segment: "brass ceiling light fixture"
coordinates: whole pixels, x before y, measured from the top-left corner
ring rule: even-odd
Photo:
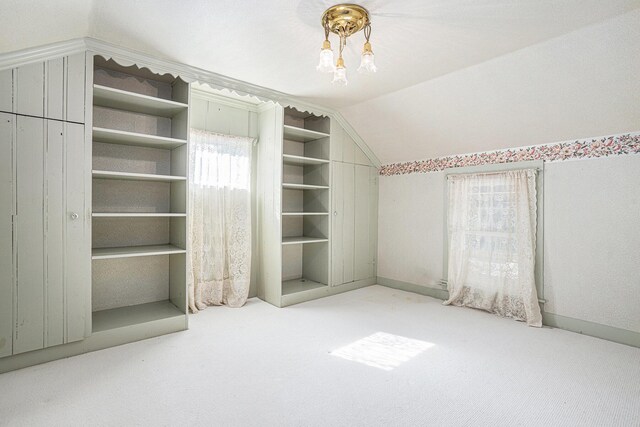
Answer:
[[[361,63],[358,71],[362,73],[367,73],[376,72],[377,69],[374,62],[374,57],[370,42],[371,26],[371,22],[369,12],[363,7],[353,4],[338,4],[327,9],[324,13],[322,17],[321,23],[324,29],[325,37],[320,54],[320,61],[316,69],[321,72],[334,73],[332,83],[346,85],[348,82],[343,57],[343,51],[348,37],[364,29],[365,41],[361,58]],[[329,39],[330,32],[339,35],[339,55],[336,63],[334,66],[334,56]]]

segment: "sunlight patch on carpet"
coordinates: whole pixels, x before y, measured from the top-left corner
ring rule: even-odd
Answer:
[[[337,349],[330,352],[331,355],[381,369],[389,371],[418,355],[427,349],[434,346],[434,344],[427,342],[382,332],[378,332],[374,334]]]

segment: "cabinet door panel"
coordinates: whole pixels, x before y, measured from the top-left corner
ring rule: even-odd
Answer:
[[[343,167],[343,224],[342,233],[344,270],[343,275],[343,283],[354,282],[354,258],[355,202],[355,172],[354,165],[345,163]]]
[[[47,61],[47,70],[46,74],[47,78],[47,92],[45,117],[53,119],[62,120],[63,118],[64,92],[64,58],[58,58]]]
[[[370,236],[369,241],[369,255],[371,264],[370,271],[371,277],[377,276],[377,254],[378,232],[378,169],[375,167],[369,167],[370,181],[370,208],[369,215],[370,221],[369,225],[370,229],[369,234]]]
[[[335,120],[332,120],[331,125],[331,130],[330,153],[330,159],[336,161],[343,161],[343,147],[342,149],[343,141],[343,134],[344,132],[341,126],[336,123]]]
[[[17,280],[16,328],[14,332],[14,354],[42,348],[44,344],[44,315],[43,311],[45,295],[44,282],[44,207],[43,181],[44,167],[44,120],[36,118],[17,116],[16,162],[16,178],[17,188],[16,192],[17,208],[16,222]]]
[[[86,65],[85,58],[85,53],[79,53],[65,57],[66,65],[66,120],[80,123],[84,123],[85,97],[85,69]]]
[[[332,235],[331,244],[332,250],[331,254],[332,262],[332,277],[331,281],[333,287],[343,283],[344,262],[343,253],[343,211],[344,206],[343,175],[343,163],[339,162],[332,162],[332,194],[333,200]]]
[[[40,117],[44,117],[44,62],[32,64],[26,65],[14,69],[14,111],[19,114]]]
[[[13,187],[13,156],[15,116],[11,114],[0,113],[0,357],[11,355],[13,346],[13,305],[14,301],[13,264],[13,247],[12,216],[14,212]]]
[[[355,148],[354,147],[355,155],[355,163],[361,165],[369,166],[371,162],[364,152],[363,152],[361,148],[354,144]]]
[[[9,112],[13,112],[13,69],[8,69],[0,71],[0,111]]]
[[[346,131],[343,131],[342,145],[343,151],[343,161],[346,163],[354,163],[355,159],[355,143]]]
[[[355,280],[361,280],[371,277],[370,269],[371,265],[371,260],[369,256],[369,249],[370,229],[369,225],[370,219],[369,215],[370,209],[370,187],[369,166],[355,165],[355,220],[354,227],[355,231],[354,260],[354,276]]]
[[[63,343],[64,315],[63,311],[64,305],[63,293],[64,281],[64,258],[63,254],[64,230],[64,153],[63,122],[47,120],[46,185],[46,246],[45,250],[46,256],[46,323],[45,346],[59,345]]]
[[[89,209],[87,203],[86,185],[89,180],[89,169],[86,165],[86,150],[91,148],[84,143],[84,126],[79,124],[64,123],[65,159],[66,168],[65,179],[65,212],[63,213],[65,226],[65,278],[66,324],[67,328],[65,343],[80,340],[88,335],[89,323],[89,307],[91,275],[90,270],[91,261],[90,238],[88,230],[88,223]]]

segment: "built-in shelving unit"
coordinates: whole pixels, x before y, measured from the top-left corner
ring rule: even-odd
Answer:
[[[282,216],[325,216],[329,215],[328,212],[284,212],[283,211]]]
[[[331,161],[324,159],[320,159],[301,156],[287,154],[283,154],[283,163],[289,165],[310,165],[327,164]]]
[[[126,212],[124,213],[120,212],[93,212],[91,217],[98,218],[167,218],[186,217],[186,213],[152,213]]]
[[[188,174],[189,84],[168,74],[158,75],[137,66],[124,67],[96,55],[94,59],[93,104],[93,148],[92,277],[93,333],[152,322],[183,321],[186,329],[187,178]]]
[[[114,144],[122,144],[126,145],[147,147],[165,149],[171,149],[179,147],[187,143],[186,139],[181,139],[156,135],[150,135],[137,132],[124,131],[120,130],[103,128],[93,126],[93,141]]]
[[[186,250],[172,245],[165,245],[134,246],[124,247],[102,248],[96,248],[92,250],[92,259],[107,259],[124,258],[148,256],[168,255],[186,253]]]
[[[302,142],[309,142],[327,138],[330,136],[328,133],[316,131],[309,129],[303,128],[297,123],[294,125],[289,125],[285,124],[283,131],[284,139],[291,141]]]
[[[280,294],[284,296],[326,287],[329,283],[329,207],[330,195],[329,118],[317,116],[290,108],[284,108],[282,164],[282,280]]]
[[[104,107],[165,117],[170,118],[188,109],[187,104],[166,99],[159,98],[155,96],[150,96],[128,91],[100,85],[94,84],[93,97],[95,106]]]
[[[187,177],[165,175],[134,173],[108,171],[94,170],[92,172],[93,178],[104,179],[135,180],[133,181],[161,181],[166,182],[185,181]]]
[[[172,318],[181,319],[185,316],[184,312],[179,309],[169,300],[164,300],[154,302],[97,311],[93,313],[93,333],[97,333],[115,329],[144,324],[150,322],[167,320]]]
[[[282,186],[286,189],[307,190],[318,190],[329,189],[329,186],[323,185],[302,184],[292,183],[283,183]]]

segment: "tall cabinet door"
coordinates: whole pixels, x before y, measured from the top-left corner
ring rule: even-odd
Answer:
[[[60,214],[64,225],[64,240],[59,242],[59,250],[64,251],[64,286],[63,290],[64,304],[64,315],[63,322],[65,343],[81,340],[90,334],[91,326],[90,294],[91,274],[91,240],[89,222],[90,208],[89,185],[91,181],[90,167],[85,159],[91,158],[91,153],[85,152],[91,148],[84,142],[84,125],[72,123],[65,123],[63,131],[64,136],[65,170],[64,180],[65,198]]]
[[[45,236],[44,196],[45,150],[45,120],[31,117],[17,116],[16,160],[16,190],[15,243],[14,247],[16,267],[16,293],[14,343],[13,342],[14,354],[44,348],[45,264],[44,242]]]
[[[13,268],[16,273],[12,291],[15,299],[13,318],[13,354],[21,353],[83,339],[87,331],[88,296],[90,281],[90,256],[85,187],[88,177],[85,161],[84,125],[28,117],[16,116],[16,132],[14,157],[15,179],[14,187],[16,209],[13,232]]]
[[[341,162],[332,162],[332,220],[331,258],[332,262],[331,286],[336,286],[343,283],[344,271],[343,242],[343,223],[344,193],[343,184],[344,164]]]
[[[354,280],[361,280],[373,277],[373,260],[370,253],[371,246],[370,241],[372,237],[370,233],[371,229],[370,225],[371,219],[371,205],[370,170],[369,166],[361,165],[355,165],[355,212],[354,233],[355,237],[354,254]]]
[[[332,187],[333,195],[332,249],[332,282],[334,286],[354,281],[355,209],[355,169],[352,163],[333,162],[333,173]]]
[[[14,302],[13,269],[13,216],[15,207],[13,185],[14,181],[13,154],[15,131],[15,116],[11,114],[0,113],[0,357],[11,355],[13,351],[13,306]]]

